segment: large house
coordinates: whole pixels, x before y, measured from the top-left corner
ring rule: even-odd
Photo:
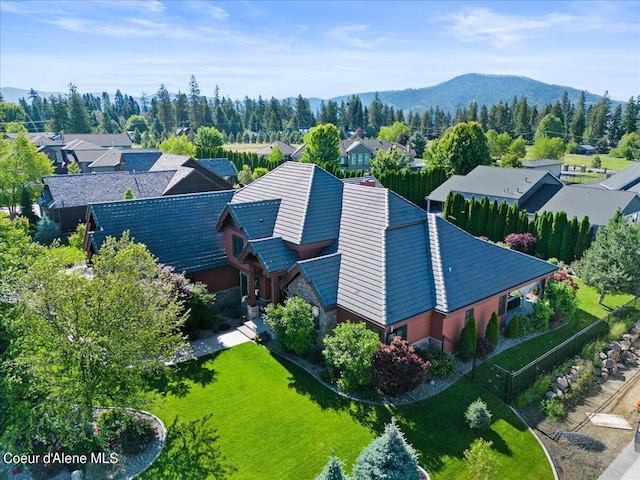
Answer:
[[[174,265],[196,279],[206,281],[219,300],[239,302],[246,297],[249,317],[258,316],[258,306],[266,302],[279,302],[288,296],[299,295],[314,306],[320,334],[328,334],[339,321],[363,321],[378,331],[383,342],[398,335],[413,342],[429,339],[441,342],[446,338],[456,342],[467,318],[474,318],[481,333],[495,311],[503,325],[506,318],[509,293],[543,280],[557,269],[554,265],[476,238],[433,214],[427,213],[386,188],[377,188],[375,182],[345,183],[313,164],[286,162],[271,172],[239,190],[91,204],[85,245],[89,253],[98,252],[106,236],[120,237],[126,229],[138,241],[145,243],[161,262]],[[452,349],[453,343],[445,342],[445,348]]]
[[[42,214],[57,223],[60,227],[61,233],[65,234],[75,231],[77,225],[86,219],[87,205],[99,202],[122,200],[126,191],[131,189],[134,198],[144,198],[202,192],[228,190],[233,185],[188,156],[162,154],[148,171],[113,171],[101,173],[94,172],[86,174],[45,176],[42,180],[44,187],[38,202]]]

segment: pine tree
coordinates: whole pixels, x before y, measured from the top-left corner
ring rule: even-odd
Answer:
[[[380,479],[391,480],[417,480],[421,479],[417,461],[418,456],[414,448],[407,442],[393,417],[391,423],[385,426],[385,432],[374,440],[366,447],[362,451],[358,457],[353,472],[353,480],[376,480]]]

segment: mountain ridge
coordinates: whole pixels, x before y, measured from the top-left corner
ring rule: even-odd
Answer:
[[[426,87],[381,91],[377,92],[382,102],[407,112],[423,113],[427,109],[437,107],[453,115],[458,108],[467,108],[473,100],[480,106],[484,104],[489,107],[500,102],[510,103],[514,97],[526,96],[529,105],[541,106],[558,101],[566,90],[571,103],[577,103],[581,90],[571,87],[546,83],[523,76],[509,75],[468,73],[434,85]],[[330,100],[347,102],[353,95],[358,96],[364,106],[369,106],[376,92],[362,92],[337,96],[329,99],[314,97],[308,98],[312,111],[319,111],[321,102]],[[19,98],[27,98],[30,90],[11,87],[1,87],[0,91],[7,102],[18,103]],[[597,103],[602,96],[585,91],[586,106]],[[43,98],[51,95],[66,94],[59,92],[46,92],[35,89]],[[624,101],[612,100],[613,106]],[[89,92],[99,96],[101,92]]]

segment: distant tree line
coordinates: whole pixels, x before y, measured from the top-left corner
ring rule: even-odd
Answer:
[[[544,134],[561,137],[566,144],[592,143],[601,151],[617,146],[622,137],[638,131],[640,101],[631,97],[623,108],[618,104],[614,109],[606,91],[597,104],[586,107],[584,91],[576,104],[571,102],[566,91],[555,103],[542,106],[529,105],[526,95],[493,105],[479,105],[474,102],[451,113],[434,106],[422,113],[394,109],[393,105],[384,104],[376,93],[369,105],[363,105],[359,97],[354,95],[347,101],[322,101],[317,112],[312,112],[309,100],[301,96],[281,100],[245,97],[241,101],[222,96],[216,86],[212,99],[202,95],[197,80],[191,75],[186,91],[172,96],[162,84],[154,95],[141,94],[139,101],[117,89],[113,102],[109,95],[80,94],[74,84],[69,84],[69,94],[41,98],[32,88],[27,99],[21,98],[18,106],[0,102],[0,123],[21,122],[31,131],[53,131],[59,133],[100,133],[133,132],[136,143],[152,146],[183,128],[194,132],[201,126],[216,127],[228,142],[264,142],[280,139],[289,143],[300,143],[303,133],[316,125],[330,123],[338,126],[343,139],[355,132],[361,137],[376,138],[384,128],[399,122],[406,125],[404,143],[417,132],[426,139],[440,138],[449,127],[464,122],[479,122],[485,132],[493,130],[499,134],[506,133],[514,138],[523,137],[529,144],[533,141],[542,120],[550,114],[559,120]]]
[[[556,258],[568,264],[581,257],[584,251],[590,246],[594,232],[586,215],[580,222],[575,216],[569,221],[564,211],[554,213],[547,211],[539,215],[537,211],[530,220],[527,212],[519,209],[516,203],[508,205],[506,201],[498,203],[497,199],[490,202],[486,196],[479,200],[474,198],[466,199],[460,193],[450,192],[445,203],[442,217],[475,236],[483,236],[494,242],[502,241],[511,234],[523,234],[528,233],[535,237],[535,254],[543,259]]]

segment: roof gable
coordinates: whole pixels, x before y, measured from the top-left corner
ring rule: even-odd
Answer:
[[[268,274],[287,270],[293,266],[299,259],[298,255],[292,250],[287,247],[281,237],[270,237],[261,239],[249,240],[243,252],[240,257],[240,261],[244,259],[250,254],[255,255],[266,272]]]
[[[129,150],[122,150],[123,164],[123,169],[127,171],[149,171],[162,154],[163,153],[158,150],[127,149]]]
[[[225,207],[225,211],[221,217],[217,227],[220,229],[220,224],[224,219],[228,211],[237,227],[243,231],[247,239],[258,239],[272,236],[280,205],[280,199],[240,203],[230,203]]]
[[[609,190],[626,190],[640,183],[640,162],[635,162],[630,165],[619,172],[600,183],[605,188]]]
[[[336,253],[316,258],[302,261],[299,261],[294,269],[297,268],[314,290],[319,300],[324,308],[328,308],[337,304],[339,271],[340,271],[341,254]]]
[[[217,175],[221,177],[237,177],[237,170],[235,166],[229,159],[225,158],[213,158],[209,159],[199,159],[198,163]]]

